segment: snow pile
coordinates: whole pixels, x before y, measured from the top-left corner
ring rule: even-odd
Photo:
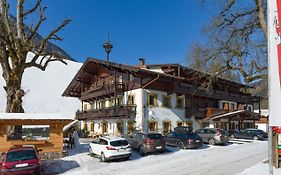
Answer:
[[[56,113],[60,114],[74,118],[76,111],[81,108],[81,104],[78,98],[62,97],[62,94],[68,85],[83,64],[72,61],[66,60],[67,65],[60,62],[50,62],[48,66],[45,71],[41,71],[40,69],[33,67],[25,70],[22,83],[22,88],[26,93],[23,99],[23,107],[26,113]],[[3,88],[5,84],[3,77],[0,75],[0,113],[4,113],[6,106],[6,94]],[[30,60],[32,56],[32,53],[28,53],[28,60]],[[2,75],[2,69],[0,65],[0,74]]]

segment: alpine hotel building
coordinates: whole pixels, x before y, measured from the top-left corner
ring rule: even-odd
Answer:
[[[253,128],[255,125],[255,120],[259,120],[259,115],[254,113],[253,104],[260,100],[248,92],[252,87],[224,79],[218,78],[212,85],[212,89],[206,89],[201,87],[211,75],[207,73],[202,72],[177,64],[168,64],[146,65],[144,59],[139,59],[139,66],[132,66],[110,62],[92,58],[88,58],[73,79],[63,94],[63,96],[77,97],[81,100],[82,110],[76,112],[76,117],[80,122],[80,129],[89,131],[92,134],[108,134],[119,135],[132,133],[134,130],[151,131],[159,132],[165,134],[177,126],[191,126],[195,129],[206,127],[215,127],[232,130],[246,128]]]

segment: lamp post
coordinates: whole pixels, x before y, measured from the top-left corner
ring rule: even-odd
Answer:
[[[107,40],[103,45],[104,48],[106,53],[107,53],[107,62],[109,62],[109,55],[111,51],[111,50],[113,47],[114,46],[110,43],[109,38],[109,34],[107,34]]]

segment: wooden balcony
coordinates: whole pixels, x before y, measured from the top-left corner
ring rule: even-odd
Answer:
[[[202,119],[206,117],[206,109],[190,108],[186,108],[185,113],[185,117],[187,118],[191,118],[193,116],[197,119]]]
[[[229,112],[233,112],[235,110],[228,110],[216,108],[207,108],[206,111],[206,116],[207,118],[218,115],[224,114]]]
[[[123,84],[105,84],[105,85],[93,87],[88,90],[85,91],[81,93],[81,99],[82,101],[86,101],[95,98],[102,97],[107,95],[110,96],[113,94],[119,95],[123,95],[125,89],[125,85]]]
[[[120,106],[116,106],[100,109],[91,110],[87,111],[77,111],[76,114],[76,119],[81,120],[89,120],[97,119],[116,118],[120,118],[118,117],[127,118],[135,118],[136,112],[136,105],[131,105],[129,106],[124,105]]]

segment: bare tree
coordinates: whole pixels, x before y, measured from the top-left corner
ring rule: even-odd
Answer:
[[[212,20],[208,25],[204,27],[203,32],[207,39],[204,43],[197,44],[198,49],[192,49],[191,60],[191,66],[198,64],[198,58],[204,63],[204,69],[208,70],[212,66],[214,62],[220,63],[219,69],[212,73],[216,76],[221,76],[227,72],[231,72],[235,74],[239,74],[243,82],[248,84],[267,78],[267,42],[266,44],[267,36],[266,11],[266,0],[253,0],[249,1],[239,0],[227,0],[223,1],[215,1],[222,7],[221,10]],[[199,50],[200,52],[200,57],[193,57],[197,54],[193,54]]]
[[[25,9],[24,4],[26,0],[17,0],[17,8],[16,17],[11,16],[9,13],[9,5],[7,0],[0,0],[0,63],[3,71],[2,75],[6,84],[4,88],[7,94],[6,112],[11,113],[20,113],[24,112],[22,105],[22,97],[24,96],[24,92],[21,88],[22,78],[25,70],[31,67],[35,67],[44,71],[50,62],[56,61],[60,61],[66,64],[60,56],[53,53],[46,53],[46,46],[50,40],[56,40],[61,41],[62,39],[56,34],[62,29],[72,20],[68,19],[65,20],[56,28],[51,31],[46,37],[36,43],[34,39],[41,25],[46,19],[44,12],[46,8],[41,6],[41,0],[36,0],[33,7],[29,9]],[[26,18],[35,13],[39,13],[39,20],[33,25],[27,26],[25,23]],[[27,60],[27,54],[32,51],[34,55],[31,60]]]

